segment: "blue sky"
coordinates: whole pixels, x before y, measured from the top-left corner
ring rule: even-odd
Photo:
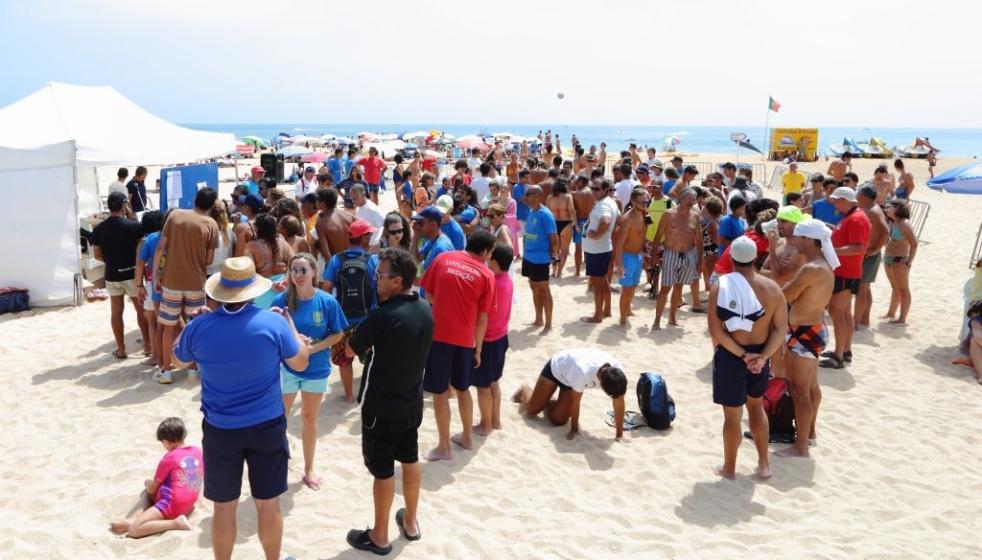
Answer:
[[[639,124],[667,125],[760,124],[770,93],[784,106],[771,122],[805,126],[897,126],[982,127],[977,95],[982,89],[982,36],[975,29],[982,16],[980,3],[932,1],[786,3],[695,0],[672,4],[651,1],[463,2],[411,1],[349,2],[158,0],[23,1],[0,0],[0,32],[6,47],[0,51],[0,107],[21,98],[50,81],[112,86],[154,113],[177,122],[367,122]]]

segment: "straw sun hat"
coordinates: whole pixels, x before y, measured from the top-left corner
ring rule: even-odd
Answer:
[[[257,275],[254,263],[249,256],[227,258],[223,263],[220,272],[213,275],[206,280],[204,288],[208,296],[213,300],[224,303],[238,303],[252,300],[268,291],[272,284],[270,279]]]

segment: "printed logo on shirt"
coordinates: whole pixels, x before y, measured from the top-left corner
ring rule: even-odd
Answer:
[[[312,322],[315,324],[320,325],[324,324],[324,317],[323,312],[319,310],[315,310],[312,314]]]

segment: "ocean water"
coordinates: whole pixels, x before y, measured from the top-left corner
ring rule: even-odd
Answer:
[[[394,124],[390,123],[360,124],[275,123],[191,123],[182,126],[209,131],[231,132],[238,138],[249,135],[267,139],[276,137],[279,133],[315,135],[330,133],[341,136],[353,136],[362,131],[400,134],[411,131],[436,129],[459,136],[471,134],[506,132],[523,136],[534,136],[540,131],[550,129],[561,137],[563,147],[569,147],[569,139],[574,133],[584,146],[606,142],[610,153],[625,149],[634,142],[640,147],[651,146],[662,152],[667,135],[677,136],[681,142],[676,149],[687,152],[719,153],[736,152],[736,145],[729,140],[730,132],[743,132],[749,137],[749,141],[763,151],[766,145],[763,127],[720,126],[623,126],[509,125]],[[872,136],[880,138],[889,146],[911,145],[917,136],[928,137],[933,145],[942,150],[941,157],[976,157],[982,154],[982,129],[930,128],[863,128],[819,127],[819,150],[826,153],[830,144],[841,142],[844,137],[850,137],[859,142],[867,140]]]

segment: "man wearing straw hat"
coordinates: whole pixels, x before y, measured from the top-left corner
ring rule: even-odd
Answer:
[[[307,341],[298,333],[287,310],[262,310],[250,302],[270,289],[271,281],[256,274],[254,263],[249,257],[235,257],[225,260],[220,272],[210,276],[203,287],[211,299],[222,304],[215,311],[195,316],[174,344],[173,357],[179,368],[196,361],[201,373],[202,444],[205,464],[204,495],[214,502],[212,541],[215,559],[231,559],[236,536],[236,511],[242,483],[243,462],[248,464],[251,493],[257,508],[259,538],[267,559],[279,559],[283,527],[278,495],[286,491],[289,451],[286,439],[286,424],[279,376],[281,362],[298,372],[307,368],[309,354]]]

